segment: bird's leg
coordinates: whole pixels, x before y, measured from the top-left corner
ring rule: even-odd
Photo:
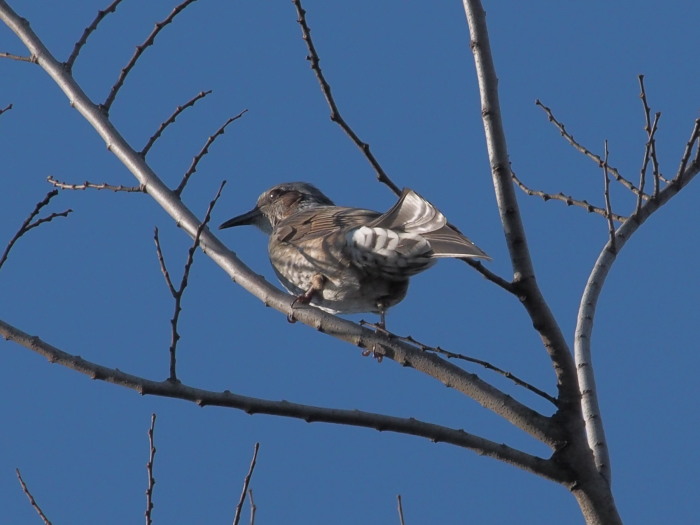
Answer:
[[[386,308],[383,302],[378,300],[377,305],[377,306],[379,310],[380,319],[378,324],[378,328],[385,332],[386,325],[385,320],[386,312]]]
[[[297,303],[305,304],[309,304],[315,295],[323,290],[326,279],[322,274],[318,273],[312,276],[311,281],[311,285],[307,291],[295,297],[291,304],[291,308],[295,308]],[[293,313],[289,313],[287,320],[291,323],[296,321],[293,316]]]

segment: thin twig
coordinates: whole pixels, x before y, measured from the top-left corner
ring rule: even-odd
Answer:
[[[115,12],[117,7],[122,0],[114,0],[106,9],[98,11],[97,15],[91,24],[86,27],[80,39],[75,44],[71,54],[64,64],[66,70],[70,73],[76,59],[91,33],[95,31],[100,22],[109,14]]]
[[[209,153],[209,148],[218,137],[224,134],[225,130],[228,125],[242,117],[248,110],[245,109],[237,115],[228,119],[212,136],[208,137],[207,141],[199,152],[194,158],[190,166],[184,175],[179,185],[174,191],[176,195],[180,196],[191,176],[196,172],[198,164],[205,155]]]
[[[485,361],[443,349],[439,346],[435,347],[424,344],[418,341],[411,336],[401,336],[390,332],[378,325],[361,320],[360,324],[364,326],[368,326],[384,333],[388,336],[408,343],[417,347],[422,351],[435,353],[446,357],[449,359],[455,359],[462,360],[479,365],[487,369],[499,374],[512,381],[517,385],[527,389],[549,401],[556,406],[558,405],[557,399],[538,388],[526,382],[513,374]]]
[[[482,274],[483,277],[507,291],[514,294],[514,287],[512,282],[501,277],[490,270],[481,262],[473,259],[460,259],[464,262],[468,264],[477,271]]]
[[[5,52],[0,52],[0,58],[6,58],[14,60],[27,62],[32,63],[37,63],[37,57],[33,56],[23,56]]]
[[[174,286],[169,273],[166,267],[160,244],[158,232],[158,227],[154,231],[154,239],[159,264],[169,290],[175,300],[174,313],[171,322],[171,344],[169,349],[170,357],[170,368],[169,381],[174,382],[178,382],[176,371],[176,349],[180,336],[177,329],[180,313],[182,309],[181,303],[184,292],[188,284],[190,270],[193,263],[196,250],[199,245],[201,234],[211,218],[211,213],[220,196],[226,181],[223,181],[220,186],[214,198],[210,203],[206,212],[204,219],[199,225],[195,234],[193,243],[189,249],[184,267],[182,278],[178,289]]]
[[[646,92],[644,82],[644,75],[639,75],[638,78],[640,86],[640,98],[642,102],[645,120],[645,127],[644,129],[647,134],[647,141],[645,147],[645,151],[640,176],[640,188],[643,192],[648,163],[650,159],[653,167],[653,182],[654,186],[653,193],[654,198],[658,196],[660,180],[669,183],[661,174],[660,172],[656,149],[655,133],[658,128],[658,124],[661,114],[660,112],[655,113],[653,125],[650,118],[651,110],[647,101]],[[638,212],[641,207],[641,199],[638,195],[636,208]]]
[[[250,464],[249,469],[244,479],[243,488],[240,496],[239,501],[236,507],[233,521],[233,525],[238,525],[240,518],[241,511],[245,500],[249,485],[256,463],[259,448],[259,444],[257,441],[254,446],[254,450],[252,459]],[[251,502],[252,500],[252,493],[251,495]],[[251,516],[251,520],[253,519]]]
[[[618,222],[624,222],[626,217],[615,214],[609,216],[607,211],[605,209],[595,206],[584,200],[577,200],[560,192],[559,194],[551,194],[541,191],[532,189],[525,185],[522,181],[518,179],[514,172],[512,172],[513,181],[517,184],[520,189],[528,195],[541,197],[545,202],[550,200],[563,202],[569,206],[576,206],[584,209],[589,212],[598,214],[607,219],[613,218],[611,219]]]
[[[0,258],[0,269],[6,261],[12,248],[19,238],[32,229],[51,221],[55,218],[60,217],[66,217],[74,210],[70,209],[57,213],[52,213],[45,217],[34,220],[43,207],[48,205],[51,199],[58,194],[58,190],[51,190],[42,201],[38,202],[33,210],[22,224],[12,239],[10,240]]]
[[[400,522],[400,525],[405,525],[405,524],[402,505],[402,499],[400,494],[398,494],[397,497],[397,503]]]
[[[616,251],[615,238],[615,228],[613,222],[610,195],[610,181],[607,166],[608,168],[608,159],[609,155],[608,146],[608,141],[604,140],[604,159],[602,169],[603,169],[604,185],[604,196],[607,216],[608,224],[608,229],[610,238],[611,250]]]
[[[306,44],[309,54],[306,59],[311,63],[311,67],[317,77],[322,92],[331,111],[330,117],[331,121],[337,123],[341,128],[362,152],[375,171],[378,180],[388,186],[397,196],[401,194],[401,190],[387,175],[371,151],[368,143],[362,141],[344,119],[341,115],[331,92],[331,87],[327,81],[320,67],[320,60],[311,37],[311,31],[306,21],[306,12],[303,8],[300,0],[292,0],[297,12],[298,18],[298,22],[302,31],[302,37]]]
[[[253,495],[253,490],[249,488],[248,493],[250,508],[250,518],[249,525],[254,525],[255,521],[255,516],[257,508],[254,502]]]
[[[212,89],[207,91],[203,91],[199,93],[194,97],[182,105],[178,106],[168,119],[161,123],[157,131],[149,139],[145,146],[139,153],[142,157],[146,156],[148,152],[156,141],[170,124],[174,123],[177,117],[186,109],[194,105],[199,100],[212,93]]]
[[[28,498],[31,505],[35,510],[43,521],[45,525],[51,525],[51,522],[46,516],[38,504],[29,490],[22,477],[19,469],[16,467],[16,474],[18,478],[19,482],[24,493]]]
[[[696,154],[695,163],[700,159],[700,117],[695,122],[690,138],[686,144],[676,176],[674,177],[674,181],[680,181],[685,173],[687,164],[692,153],[693,146],[698,142],[698,147]]]
[[[564,125],[555,118],[550,108],[542,104],[540,100],[536,100],[536,105],[542,108],[547,115],[549,121],[553,123],[560,133],[571,146],[582,154],[596,162],[600,168],[603,164],[603,159],[586,148],[577,142],[571,134],[566,130]],[[631,191],[636,195],[641,195],[645,200],[650,197],[643,192],[632,183],[623,177],[616,168],[608,165],[607,170],[613,178]]]
[[[6,112],[7,111],[11,110],[13,107],[13,105],[12,104],[8,104],[5,108],[0,109],[0,115]]]
[[[47,176],[47,181],[54,186],[61,189],[72,190],[83,190],[87,189],[110,190],[117,192],[138,192],[145,193],[145,188],[142,186],[133,186],[113,185],[105,183],[101,183],[99,184],[86,181],[81,184],[72,184],[59,181],[51,176]]]
[[[147,468],[148,484],[146,492],[146,502],[147,504],[145,513],[146,525],[152,525],[152,516],[151,516],[154,505],[152,500],[154,486],[156,482],[153,473],[154,457],[155,459],[156,449],[154,439],[154,431],[156,419],[156,414],[152,412],[150,426],[148,431],[149,447],[149,458],[146,466]]]
[[[175,17],[192,3],[197,0],[185,0],[175,8],[163,21],[155,23],[155,27],[143,43],[137,46],[134,54],[129,61],[126,66],[122,69],[118,78],[114,85],[113,85],[109,94],[101,106],[105,113],[108,113],[119,91],[123,85],[128,75],[145,50],[153,44],[156,37],[163,28],[172,22]]]

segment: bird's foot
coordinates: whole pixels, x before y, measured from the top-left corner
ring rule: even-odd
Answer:
[[[318,292],[322,292],[326,278],[320,273],[314,275],[311,280],[311,285],[307,291],[295,297],[290,306],[293,310],[298,303],[304,305],[309,304],[314,297]],[[293,311],[288,314],[287,319],[291,324],[296,322]]]

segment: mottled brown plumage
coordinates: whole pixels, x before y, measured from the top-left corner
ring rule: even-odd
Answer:
[[[271,262],[279,279],[288,291],[297,297],[296,301],[307,302],[333,313],[377,312],[383,317],[386,310],[401,301],[406,294],[410,277],[430,267],[440,257],[471,258],[489,258],[483,251],[448,223],[445,218],[434,206],[410,189],[405,189],[397,203],[384,214],[369,210],[335,206],[332,201],[310,184],[298,182],[277,185],[260,195],[254,210],[222,223],[220,229],[247,224],[254,224],[270,235],[268,249]]]

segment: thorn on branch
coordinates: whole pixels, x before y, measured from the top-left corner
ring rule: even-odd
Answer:
[[[311,64],[311,68],[314,72],[320,86],[323,95],[330,109],[330,120],[337,123],[346,134],[362,152],[372,167],[375,171],[378,181],[389,187],[397,196],[401,194],[401,190],[388,176],[372,153],[368,144],[362,141],[341,115],[331,91],[331,86],[327,81],[320,67],[320,59],[311,36],[311,31],[306,20],[306,13],[301,4],[301,0],[292,0],[298,15],[297,21],[301,28],[302,34],[302,38],[306,44],[309,53],[306,58]]]
[[[38,202],[33,210],[25,220],[13,237],[8,243],[4,251],[0,257],[0,269],[4,265],[15,243],[26,233],[33,229],[58,217],[66,217],[74,210],[68,209],[62,212],[54,212],[44,217],[36,218],[42,208],[48,205],[52,198],[58,194],[58,190],[51,190],[43,200]]]

